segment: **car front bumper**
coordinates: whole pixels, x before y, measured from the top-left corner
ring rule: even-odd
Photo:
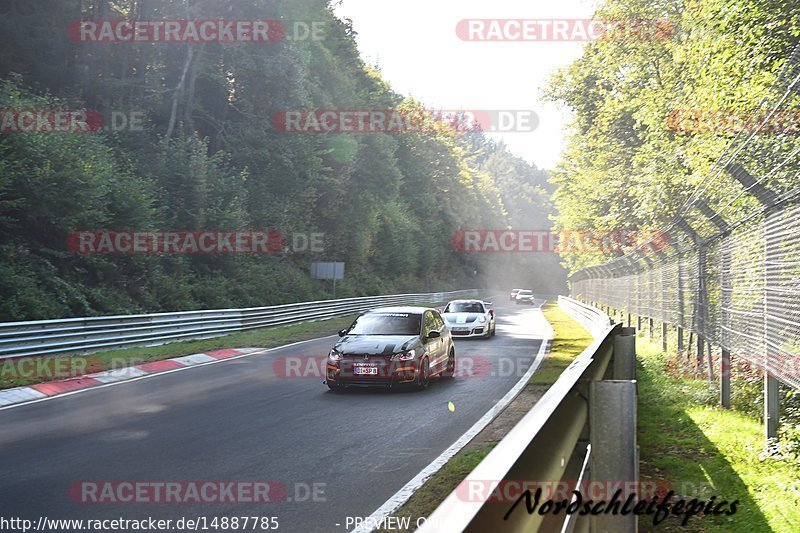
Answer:
[[[416,382],[420,366],[419,361],[415,360],[404,361],[387,359],[376,357],[370,357],[367,361],[360,357],[355,359],[345,358],[334,364],[329,360],[326,366],[326,382],[330,385],[345,387],[389,387]],[[378,369],[376,374],[361,374],[354,371],[357,367]]]
[[[490,329],[490,322],[481,324],[465,325],[461,324],[455,325],[448,324],[448,329],[449,327],[452,336],[460,338],[479,337],[486,336]]]

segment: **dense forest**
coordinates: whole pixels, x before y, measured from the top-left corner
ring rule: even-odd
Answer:
[[[547,173],[516,157],[476,128],[428,128],[400,133],[288,133],[273,126],[275,114],[288,110],[345,109],[401,109],[411,113],[424,110],[424,104],[394,92],[376,68],[360,59],[351,22],[336,19],[327,0],[10,0],[0,5],[0,110],[89,110],[105,119],[103,130],[84,133],[0,133],[0,317],[2,321],[125,313],[267,305],[330,297],[330,283],[309,278],[311,261],[346,261],[346,278],[337,285],[337,296],[468,288],[515,282],[546,290],[564,281],[553,253],[501,259],[457,252],[450,239],[461,228],[547,227],[552,210]],[[291,246],[272,254],[82,254],[68,248],[70,233],[93,230],[124,231],[277,230],[286,236],[324,233],[322,252],[299,251]],[[298,23],[321,29],[319,38],[277,39],[262,43],[191,42],[171,43],[79,41],[69,29],[77,20],[276,20],[289,32]],[[121,116],[142,126],[113,129],[111,118]]]
[[[557,210],[556,225],[560,229],[589,228],[602,232],[628,228],[666,228],[694,191],[702,190],[705,202],[732,222],[751,212],[755,201],[751,195],[741,195],[734,179],[709,179],[712,167],[738,133],[752,133],[754,129],[740,126],[745,119],[766,115],[762,103],[785,100],[783,108],[795,110],[800,103],[796,89],[784,97],[783,92],[791,80],[778,80],[800,39],[800,10],[794,0],[666,0],[655,2],[643,0],[603,0],[595,18],[610,20],[662,20],[672,30],[655,39],[609,39],[588,43],[581,58],[554,75],[546,96],[570,109],[573,115],[568,146],[551,180],[559,187],[554,197]],[[765,131],[751,142],[759,160],[749,165],[754,169],[778,169],[775,175],[764,178],[767,185],[779,192],[798,184],[795,165],[780,165],[797,145],[796,136],[778,137]],[[601,254],[567,253],[564,261],[571,271],[610,260],[610,256]],[[702,128],[676,128],[680,112],[700,114]],[[739,117],[740,129],[720,127],[729,117]],[[796,111],[786,128],[798,127]]]

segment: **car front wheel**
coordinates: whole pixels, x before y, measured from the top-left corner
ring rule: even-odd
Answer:
[[[451,348],[448,357],[446,369],[442,373],[442,377],[446,379],[451,379],[454,377],[456,360],[455,359],[455,352],[454,348]]]
[[[422,360],[420,372],[416,384],[418,389],[423,390],[427,389],[429,385],[430,381],[430,365],[427,357]]]

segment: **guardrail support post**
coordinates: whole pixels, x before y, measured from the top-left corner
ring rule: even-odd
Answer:
[[[590,461],[590,480],[601,485],[605,493],[602,499],[610,502],[616,490],[621,488],[622,492],[618,498],[620,510],[624,504],[630,492],[635,493],[638,482],[638,461],[636,431],[636,382],[632,380],[614,381],[593,381],[590,386],[590,439],[592,450]],[[605,513],[591,516],[591,532],[638,532],[637,516],[631,512],[627,515]]]
[[[666,322],[662,322],[662,349],[666,354],[668,347],[668,325]]]
[[[654,320],[653,318],[649,318],[649,335],[650,339],[653,339],[654,337]]]
[[[777,379],[771,375],[768,369],[765,369],[764,398],[765,409],[764,414],[766,435],[767,439],[777,437],[777,431],[779,419],[779,406],[778,383]]]
[[[720,389],[720,402],[722,407],[726,408],[730,408],[731,404],[730,391],[730,351],[722,347],[721,360],[721,365],[720,372],[721,376]]]
[[[635,355],[636,351],[635,346],[636,330],[630,327],[621,328],[621,333],[614,336],[613,361],[613,378],[616,380],[631,380],[635,379]]]
[[[765,245],[764,264],[764,290],[763,294],[764,316],[764,361],[764,416],[767,451],[771,453],[771,439],[776,438],[780,419],[778,380],[771,371],[769,361],[770,351],[783,341],[780,331],[780,327],[770,324],[772,316],[778,316],[784,313],[784,307],[779,304],[775,294],[773,286],[779,286],[779,280],[786,276],[785,267],[781,267],[781,254],[786,252],[781,251],[781,239],[776,236],[783,223],[781,214],[772,212],[766,216],[764,224]]]
[[[683,333],[683,329],[681,326],[677,326],[677,330],[676,334],[677,338],[677,351],[679,356],[682,355],[684,345],[683,340],[684,342]]]

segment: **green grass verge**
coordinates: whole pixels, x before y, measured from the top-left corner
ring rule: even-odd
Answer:
[[[548,356],[537,371],[531,378],[530,383],[549,387],[555,382],[563,371],[593,340],[592,336],[581,326],[560,309],[556,303],[549,302],[543,306],[543,313],[553,329],[554,335]]]
[[[561,373],[593,340],[590,334],[581,326],[558,308],[556,303],[547,303],[543,308],[544,317],[549,321],[554,332],[554,336],[548,356],[533,376],[517,400],[529,401],[533,398],[537,399],[557,380]],[[407,502],[391,515],[402,519],[409,517],[411,526],[410,531],[414,531],[417,518],[430,516],[439,505],[498,443],[495,441],[478,444],[469,444],[452,458],[419,489],[415,492]],[[507,424],[504,432],[509,431],[518,420],[506,418],[502,414],[491,423]],[[388,533],[395,530],[379,529],[379,533]],[[481,442],[480,434],[475,440]]]
[[[667,533],[675,531],[732,532],[800,532],[800,465],[789,459],[765,458],[761,453],[764,449],[764,429],[759,420],[746,414],[709,405],[709,386],[707,380],[676,376],[667,371],[668,354],[662,352],[661,347],[639,335],[637,339],[638,378],[638,435],[640,450],[640,479],[645,480],[664,480],[678,495],[706,499],[716,495],[718,500],[739,500],[737,512],[731,516],[695,516],[683,527],[677,518],[671,517],[656,526],[645,516],[640,519],[640,531],[657,531]]]

